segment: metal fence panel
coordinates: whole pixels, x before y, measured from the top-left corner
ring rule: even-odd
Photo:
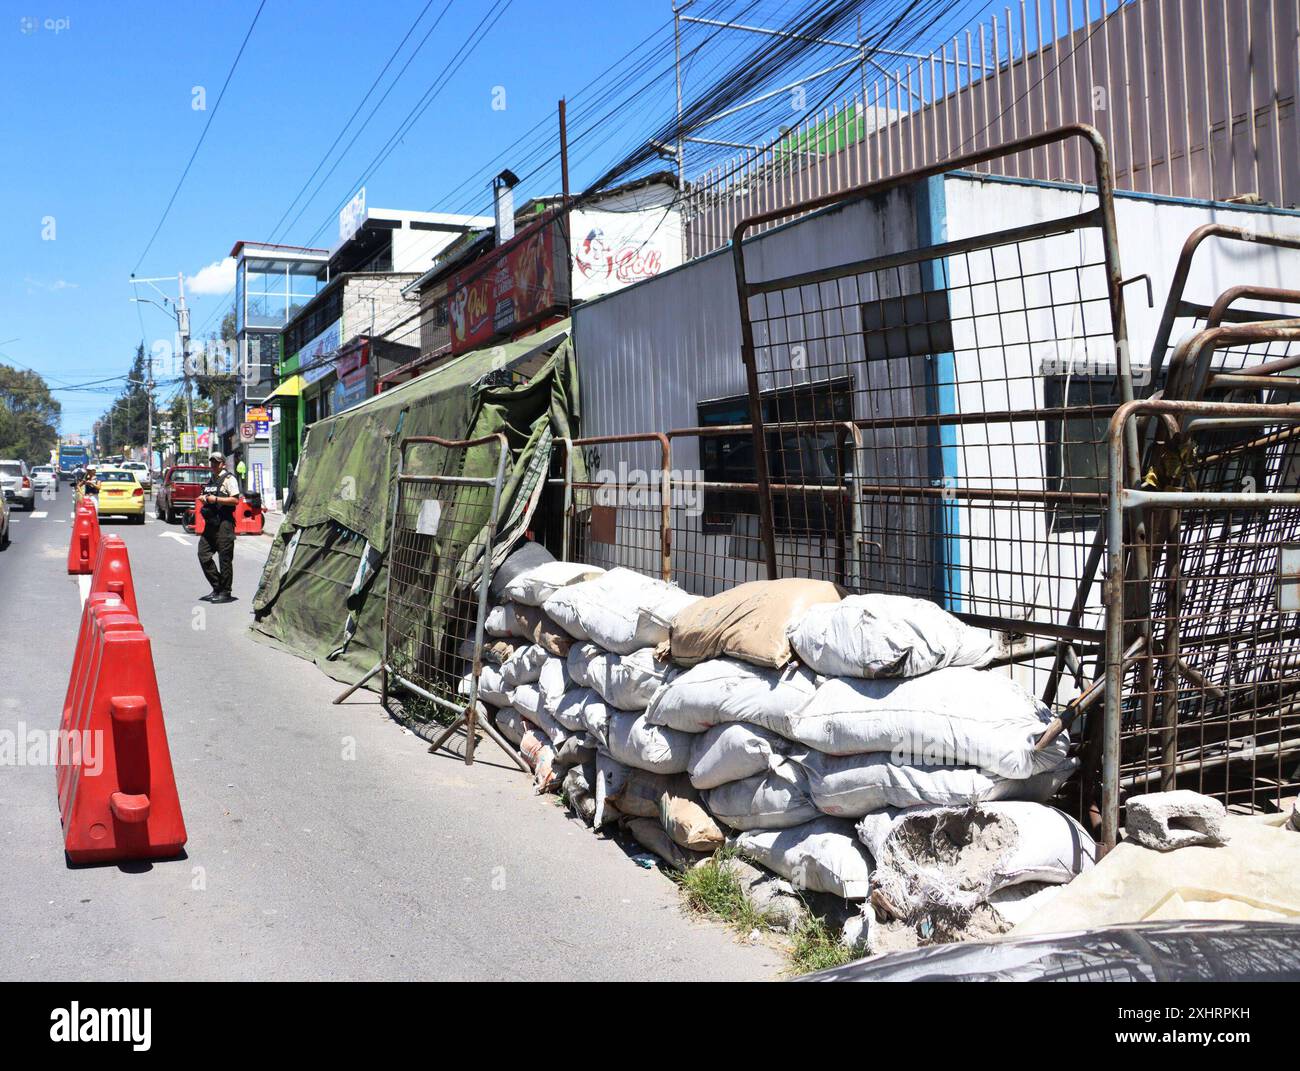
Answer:
[[[1010,671],[1035,690],[1056,700],[1061,667],[1073,664],[1076,690],[1089,683],[1078,661],[1088,651],[1095,661],[1104,633],[1098,572],[1105,507],[1105,429],[1110,413],[1132,397],[1106,150],[1090,128],[1068,128],[995,148],[999,156],[1078,140],[1092,156],[1099,204],[1085,213],[791,276],[750,281],[742,245],[745,232],[773,221],[780,211],[740,224],[733,243],[747,371],[758,499],[769,576],[796,575],[832,579],[855,591],[882,591],[933,599],[971,623],[1040,642],[1039,654]],[[858,189],[844,196],[872,196],[967,164],[983,156],[958,160]],[[840,196],[793,207],[798,213],[835,204]],[[831,491],[842,482],[849,492],[840,499]]]
[[[384,699],[393,681],[433,705],[432,720],[451,723],[431,741],[435,751],[464,725],[466,763],[473,762],[477,732],[480,728],[513,757],[516,753],[485,717],[480,722],[477,696],[488,595],[504,473],[510,454],[504,434],[472,440],[449,440],[428,436],[402,439],[390,513],[383,652],[380,664],[364,679],[339,697],[339,702],[376,673],[382,674]]]

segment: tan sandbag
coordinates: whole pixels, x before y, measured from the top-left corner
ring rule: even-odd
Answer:
[[[692,850],[710,852],[721,846],[724,840],[724,833],[700,803],[700,797],[684,774],[666,775],[630,768],[625,782],[615,801],[620,811],[630,816],[655,819],[674,842],[681,847]]]
[[[629,767],[622,789],[614,799],[622,813],[633,816],[659,819],[661,799],[672,787],[681,775],[664,775]]]
[[[518,604],[509,604],[509,610],[512,620],[512,631],[518,638],[530,640],[551,654],[562,658],[566,656],[573,641],[571,637],[544,613],[540,608]]]
[[[659,820],[666,833],[679,846],[693,851],[711,852],[721,847],[725,838],[721,829],[698,800],[698,796],[692,788],[689,795],[675,795],[671,791],[661,794]],[[680,774],[674,780],[684,780]]]
[[[483,662],[493,665],[500,665],[506,661],[519,650],[530,645],[527,641],[516,639],[493,638],[485,636],[482,651]],[[472,643],[469,657],[472,657]]]
[[[799,578],[749,582],[686,606],[677,613],[670,630],[670,647],[672,660],[687,666],[724,655],[769,668],[782,668],[794,658],[786,630],[800,621],[804,613],[813,605],[841,601],[841,590],[832,582]]]

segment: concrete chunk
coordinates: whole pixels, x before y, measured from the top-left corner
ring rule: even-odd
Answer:
[[[1152,850],[1165,851],[1196,845],[1220,846],[1228,842],[1223,828],[1226,812],[1224,805],[1213,798],[1188,790],[1176,790],[1132,796],[1126,800],[1126,833],[1129,840]]]

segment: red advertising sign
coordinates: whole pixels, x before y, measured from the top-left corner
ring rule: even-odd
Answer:
[[[453,276],[449,288],[448,309],[452,354],[460,354],[503,336],[509,336],[563,308],[568,299],[568,277],[558,216],[531,226],[509,242]]]

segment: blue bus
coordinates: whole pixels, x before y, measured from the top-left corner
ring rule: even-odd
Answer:
[[[75,477],[76,471],[85,467],[89,460],[87,449],[84,445],[59,444],[55,466],[59,479],[71,482]]]

